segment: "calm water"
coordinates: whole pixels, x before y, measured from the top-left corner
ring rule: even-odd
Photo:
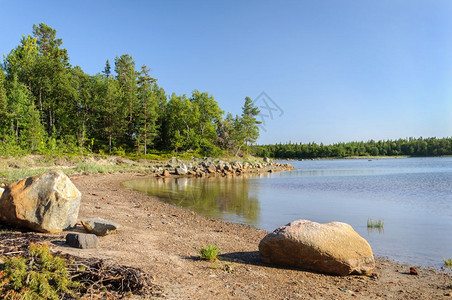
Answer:
[[[189,208],[207,216],[250,225],[270,231],[293,220],[300,219],[307,219],[319,222],[341,221],[351,224],[356,231],[368,240],[377,256],[385,256],[403,262],[427,266],[441,266],[444,258],[452,258],[452,158],[406,158],[408,159],[352,160],[327,160],[291,162],[297,170],[250,177],[195,179],[163,179],[139,180],[126,183],[128,187],[160,197],[166,201]],[[384,231],[367,230],[367,218],[384,220]]]

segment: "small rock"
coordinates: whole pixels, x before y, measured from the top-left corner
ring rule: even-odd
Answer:
[[[66,244],[70,246],[75,248],[86,249],[91,249],[96,248],[98,244],[98,240],[97,236],[93,234],[75,233],[70,233],[66,235]]]
[[[90,233],[92,233],[98,236],[104,236],[111,233],[119,228],[120,226],[119,224],[111,221],[100,218],[93,218],[91,219],[87,219],[81,220],[81,222],[84,228]]]
[[[161,175],[164,177],[169,177],[170,175],[170,173],[166,168],[162,173]]]
[[[410,267],[410,275],[418,275],[418,271],[413,267]]]

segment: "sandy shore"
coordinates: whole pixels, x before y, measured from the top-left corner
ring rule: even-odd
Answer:
[[[131,266],[140,268],[152,275],[153,282],[164,289],[164,297],[172,299],[303,299],[307,298],[340,299],[354,298],[435,299],[449,298],[452,291],[452,276],[432,269],[418,268],[419,276],[408,275],[409,266],[377,257],[376,277],[349,276],[345,277],[332,276],[297,270],[272,267],[261,263],[258,252],[258,243],[268,232],[245,226],[207,218],[140,193],[126,189],[121,182],[144,177],[139,175],[129,174],[112,174],[70,177],[83,195],[79,218],[92,217],[100,217],[113,220],[121,224],[122,228],[115,234],[101,238],[98,248],[93,250],[81,250],[56,245],[52,245],[53,250],[87,258],[92,257],[105,259],[109,262]],[[199,248],[209,244],[216,244],[221,250],[221,260],[217,262],[199,261]]]

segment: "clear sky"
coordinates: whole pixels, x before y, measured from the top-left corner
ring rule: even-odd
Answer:
[[[267,116],[258,143],[303,142],[333,143],[341,141],[391,139],[410,137],[452,136],[452,0],[426,0],[364,0],[230,1],[25,1],[0,1],[0,53],[5,54],[18,45],[21,37],[32,32],[32,25],[43,22],[57,30],[57,36],[63,39],[63,46],[68,50],[72,65],[79,65],[88,74],[96,74],[102,70],[107,59],[113,62],[115,57],[127,53],[134,57],[138,70],[143,63],[149,66],[153,75],[168,93],[189,94],[194,89],[210,92],[223,109],[238,115],[246,95],[255,100],[263,91],[271,98],[266,101],[273,110],[273,119]],[[264,99],[260,97],[255,104],[264,105]],[[262,113],[270,116],[269,111],[263,108]]]

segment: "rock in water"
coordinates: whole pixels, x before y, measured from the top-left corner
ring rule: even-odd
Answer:
[[[264,262],[276,265],[306,269],[328,274],[345,275],[353,274],[366,275],[370,274],[375,267],[375,260],[370,246],[365,239],[355,232],[351,226],[345,223],[337,222],[322,224],[306,220],[298,220],[290,223],[277,229],[263,238],[259,245],[259,251]]]
[[[64,173],[60,171],[52,171],[41,175],[27,178],[13,183],[7,186],[0,199],[0,218],[6,222],[18,226],[46,233],[56,233],[68,228],[75,226],[77,220],[81,198],[81,193]]]
[[[76,248],[85,249],[89,249],[96,248],[98,244],[98,240],[97,236],[93,234],[75,233],[70,233],[66,235],[66,244],[72,247]]]
[[[85,229],[90,233],[92,233],[98,236],[104,236],[111,233],[120,227],[120,225],[114,222],[100,218],[94,218],[90,219],[87,219],[81,220],[81,222]]]

